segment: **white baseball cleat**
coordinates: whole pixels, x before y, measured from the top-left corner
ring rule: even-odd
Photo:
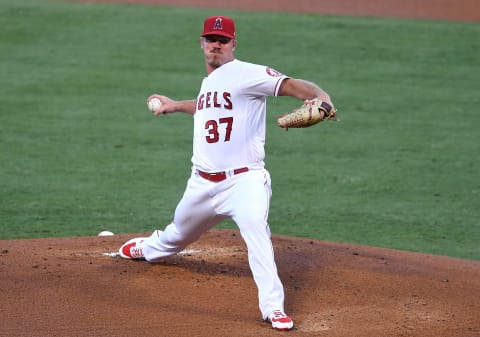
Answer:
[[[141,244],[143,243],[146,238],[141,237],[143,238],[135,238],[131,239],[123,244],[120,248],[118,252],[120,256],[121,257],[127,259],[144,259],[144,257]]]
[[[272,328],[276,330],[287,331],[292,329],[294,325],[292,319],[282,311],[279,310],[275,310],[269,315],[266,321],[270,322],[272,324]]]

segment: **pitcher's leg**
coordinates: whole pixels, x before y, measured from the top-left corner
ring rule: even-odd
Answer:
[[[269,175],[267,171],[261,171],[247,177],[242,177],[241,183],[238,183],[232,198],[233,208],[233,219],[236,223],[247,246],[249,263],[252,273],[258,289],[259,303],[260,310],[264,319],[275,310],[279,310],[284,311],[284,289],[281,281],[279,277],[274,257],[274,252],[271,237],[270,229],[267,221],[269,209],[269,203],[271,194],[270,179]]]
[[[167,226],[163,231],[157,230],[153,232],[151,236],[146,239],[142,245],[144,257],[148,262],[155,262],[165,257],[173,255],[180,252],[190,244],[199,239],[202,234],[223,219],[225,217],[216,215],[208,190],[203,184],[203,178],[192,176],[189,180],[184,194],[175,211],[173,222]]]
[[[279,310],[284,311],[284,288],[278,274],[277,268],[274,259],[274,254],[272,244],[267,230],[257,230],[247,229],[240,232],[248,248],[248,257],[251,270],[258,289],[259,307],[263,318],[266,319],[269,314],[275,310]]]

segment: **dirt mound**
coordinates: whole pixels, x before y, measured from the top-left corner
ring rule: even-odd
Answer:
[[[257,292],[248,267],[245,245],[236,230],[214,230],[207,233],[184,253],[155,264],[111,257],[103,254],[116,251],[123,242],[133,236],[91,237],[0,241],[0,309],[1,315],[0,336],[176,336],[237,336],[279,336],[267,323],[261,321],[257,305]],[[323,242],[314,240],[273,236],[279,272],[286,289],[286,308],[295,320],[296,328],[291,333],[298,336],[374,336],[469,337],[480,336],[480,262],[392,250]]]

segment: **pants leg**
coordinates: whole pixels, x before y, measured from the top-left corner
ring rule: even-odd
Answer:
[[[180,252],[190,244],[198,240],[203,233],[225,218],[226,217],[216,214],[212,200],[211,192],[203,179],[197,176],[192,175],[189,180],[183,196],[176,208],[173,222],[167,226],[163,231],[156,230],[152,234],[143,244],[143,252],[146,260],[150,262],[156,262],[165,257],[173,255]]]
[[[269,210],[269,205],[271,194],[271,183],[268,171],[264,170],[258,170],[239,175],[232,178],[239,180],[232,189],[229,199],[229,214],[236,223],[247,246],[249,263],[254,279],[258,289],[259,305],[260,310],[264,319],[274,310],[284,310],[284,289],[279,277],[275,261],[270,229],[267,221]]]

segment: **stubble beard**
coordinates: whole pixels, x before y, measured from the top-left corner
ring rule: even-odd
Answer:
[[[213,52],[206,56],[206,61],[209,66],[213,68],[217,68],[221,66],[223,63],[223,59],[221,54],[217,52]]]

